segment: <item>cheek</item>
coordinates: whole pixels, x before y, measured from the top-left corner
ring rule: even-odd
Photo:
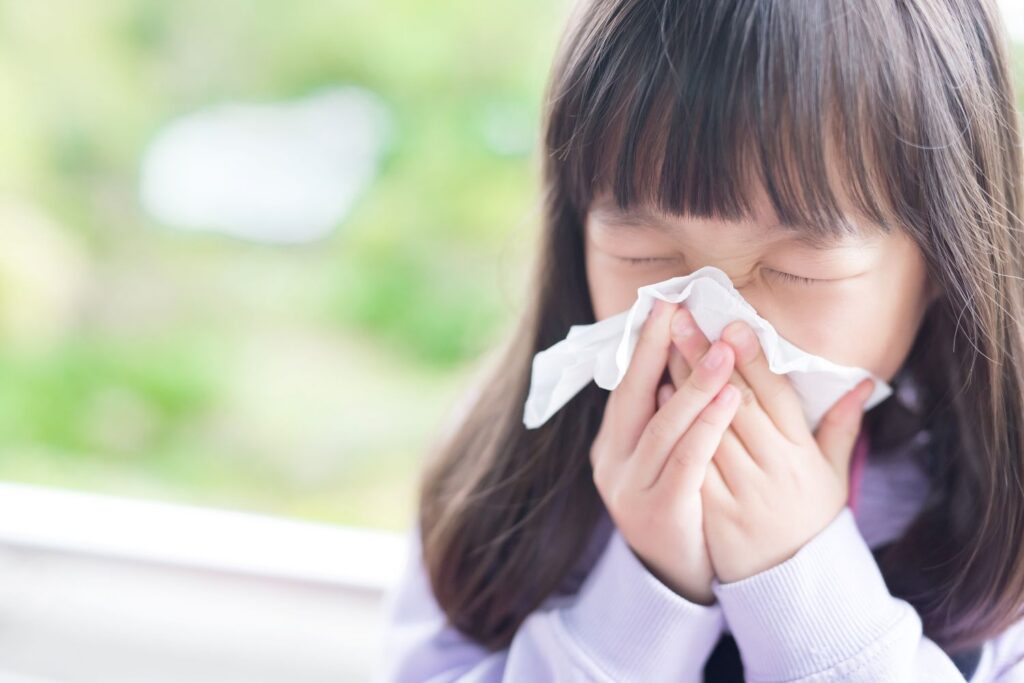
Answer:
[[[761,317],[769,321],[782,337],[806,352],[823,357],[837,363],[849,365],[862,365],[865,360],[873,355],[859,340],[863,335],[855,332],[872,323],[870,307],[862,305],[858,297],[817,292],[809,290],[795,290],[790,296],[781,296],[779,292],[769,293],[742,292]]]
[[[740,289],[741,293],[762,317],[768,320],[783,337],[803,350],[840,364],[865,368],[887,381],[893,377],[906,358],[925,311],[925,275],[922,263],[905,258],[901,263],[886,262],[864,281],[851,281],[835,288],[824,288],[784,285],[771,288],[758,285]],[[596,320],[601,320],[626,310],[636,301],[636,288],[685,273],[668,271],[651,274],[613,266],[587,249],[586,262],[588,286]]]
[[[636,292],[639,287],[673,277],[672,273],[651,278],[639,273],[629,271],[627,267],[615,265],[605,262],[607,259],[587,252],[586,259],[587,283],[595,318],[599,321],[620,313],[631,307],[636,300]]]
[[[621,283],[616,282],[609,278],[592,278],[588,276],[590,293],[595,319],[599,321],[619,313],[629,308],[636,300],[636,288],[631,288]]]
[[[805,351],[843,365],[863,367],[876,372],[882,364],[885,344],[875,330],[880,321],[877,310],[854,299],[841,306],[830,306],[817,309],[810,307],[792,309],[781,321],[772,323],[782,336]]]
[[[892,296],[893,288],[891,284],[878,283],[876,285],[817,306],[810,304],[781,310],[772,317],[763,314],[784,338],[806,351],[840,364],[866,368],[887,381],[893,377],[906,358],[924,313],[924,308],[916,297]]]

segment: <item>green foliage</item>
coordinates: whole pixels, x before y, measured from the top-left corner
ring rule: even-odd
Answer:
[[[286,3],[273,0],[111,0],[69,3],[0,1],[0,210],[10,201],[26,204],[83,244],[91,270],[72,317],[42,330],[34,345],[0,339],[0,478],[265,510],[339,522],[400,528],[410,520],[414,479],[422,453],[475,364],[513,318],[523,264],[537,224],[536,148],[542,91],[568,2],[537,0],[511,2],[380,0]],[[395,130],[374,183],[331,237],[318,244],[285,248],[246,244],[226,237],[175,233],[143,216],[137,201],[137,167],[146,144],[161,126],[184,114],[225,101],[275,101],[342,84],[358,84],[378,94],[391,110]],[[62,260],[44,261],[31,267],[65,271]],[[17,301],[25,292],[3,290],[3,302]],[[1024,78],[1018,47],[1017,80]]]

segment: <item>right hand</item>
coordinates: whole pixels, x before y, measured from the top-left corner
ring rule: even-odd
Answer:
[[[702,359],[720,352],[720,363],[712,369],[699,362],[670,396],[666,393],[659,399],[657,392],[672,349],[670,322],[679,305],[657,300],[642,329],[632,359],[620,384],[610,393],[601,424],[591,448],[590,457],[595,485],[617,528],[639,559],[660,581],[690,601],[706,605],[715,602],[710,583],[714,576],[704,538],[700,489],[708,465],[739,406],[739,390],[728,382],[736,359],[731,345],[716,340]]]

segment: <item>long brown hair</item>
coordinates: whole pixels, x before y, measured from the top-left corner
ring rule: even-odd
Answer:
[[[595,322],[585,276],[582,221],[593,196],[607,189],[622,207],[650,201],[672,215],[738,220],[749,217],[751,185],[760,182],[782,222],[821,233],[843,229],[842,214],[825,158],[835,158],[845,193],[860,213],[887,230],[905,230],[917,243],[942,294],[929,309],[899,375],[915,377],[926,401],[920,418],[936,437],[927,452],[932,494],[905,534],[878,557],[890,590],[916,607],[927,635],[950,652],[981,644],[1020,617],[1024,595],[1023,347],[1018,318],[1022,309],[1022,152],[1004,28],[994,2],[974,0],[582,0],[567,23],[547,89],[543,143],[544,220],[527,305],[456,430],[433,450],[422,472],[419,515],[424,560],[437,601],[454,626],[489,648],[506,647],[523,619],[556,589],[583,549],[603,506],[593,484],[588,455],[608,394],[591,383],[539,429],[527,431],[522,422],[533,355],[563,338],[571,325]],[[873,445],[898,439],[900,410],[890,398],[865,416]]]

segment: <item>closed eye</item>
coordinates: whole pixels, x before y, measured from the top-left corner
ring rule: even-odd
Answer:
[[[795,283],[807,285],[822,282],[822,280],[807,278],[779,271],[773,271],[772,272],[781,279]]]
[[[778,277],[783,280],[803,285],[810,285],[823,282],[827,282],[827,280],[814,279],[794,275],[785,272],[772,270],[771,272]],[[662,262],[674,261],[676,259],[669,257],[644,257],[640,258],[626,257],[616,257],[620,260],[628,263],[632,265],[641,265]]]
[[[638,265],[647,263],[672,261],[676,259],[668,257],[648,257],[642,258],[620,257],[616,257],[628,263]]]

